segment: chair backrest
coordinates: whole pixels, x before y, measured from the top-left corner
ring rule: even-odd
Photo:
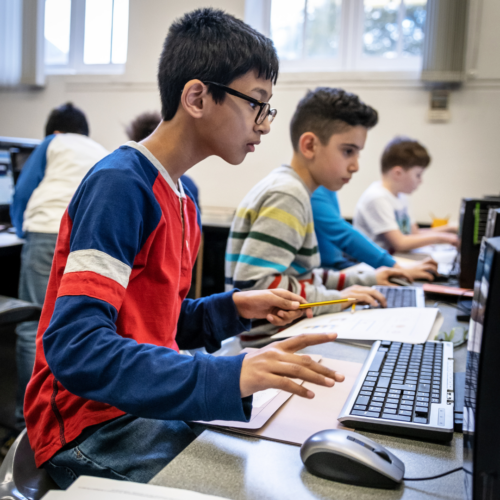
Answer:
[[[39,320],[42,308],[38,305],[17,299],[0,295],[0,326],[11,324],[15,324],[26,321]]]
[[[37,469],[35,463],[34,454],[30,446],[26,430],[24,430],[18,437],[11,447],[0,468],[0,500],[39,500],[51,489],[59,489],[44,469]]]

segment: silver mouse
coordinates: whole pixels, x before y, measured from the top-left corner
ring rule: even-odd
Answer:
[[[323,478],[354,485],[379,488],[395,488],[402,482],[405,470],[404,463],[393,454],[374,441],[360,434],[345,430],[333,429],[321,431],[309,437],[303,444],[300,451],[302,461],[309,472]]]

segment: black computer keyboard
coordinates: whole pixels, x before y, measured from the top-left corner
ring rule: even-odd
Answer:
[[[386,342],[382,342],[382,348],[388,351],[379,350],[371,365],[351,414],[410,422],[427,423],[430,403],[440,403],[443,346],[435,343],[429,343],[416,345]]]
[[[387,302],[387,308],[404,307],[416,307],[416,291],[412,288],[401,287],[381,286],[375,286],[374,288],[381,292],[386,298]]]
[[[376,350],[368,368],[366,361],[339,419],[344,425],[351,427],[446,440],[451,439],[453,428],[453,352],[452,347],[439,342],[427,342],[423,344],[415,344],[381,341],[372,347]]]

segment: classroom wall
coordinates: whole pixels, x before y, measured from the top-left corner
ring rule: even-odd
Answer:
[[[360,172],[339,193],[343,215],[352,217],[357,199],[366,187],[378,177],[378,161],[385,143],[398,133],[416,137],[427,146],[434,160],[424,177],[424,183],[412,197],[412,211],[416,220],[428,223],[431,212],[437,216],[451,215],[456,220],[460,198],[500,192],[500,170],[496,159],[500,157],[500,141],[497,136],[500,129],[500,52],[497,47],[497,26],[500,19],[500,3],[496,0],[483,0],[480,19],[473,19],[472,33],[476,50],[470,57],[470,66],[476,69],[475,76],[451,96],[451,121],[438,125],[427,121],[429,94],[418,81],[418,75],[398,74],[281,74],[272,102],[279,112],[270,135],[264,138],[262,144],[240,166],[230,166],[216,158],[209,158],[192,169],[191,174],[199,186],[202,206],[236,207],[248,190],[277,165],[290,160],[291,152],[288,135],[288,123],[296,104],[308,89],[318,85],[341,86],[355,93],[379,111],[380,123],[369,133],[366,149],[362,152]],[[0,135],[41,138],[48,110],[68,100],[85,109],[89,119],[92,137],[111,151],[126,140],[124,126],[135,116],[145,110],[159,109],[159,100],[155,82],[157,61],[164,37],[171,22],[184,12],[200,6],[216,6],[242,18],[244,10],[244,0],[185,0],[181,2],[166,2],[162,0],[130,0],[129,52],[126,74],[117,76],[48,76],[44,90],[0,90]]]

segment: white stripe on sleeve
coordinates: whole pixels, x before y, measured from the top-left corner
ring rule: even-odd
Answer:
[[[75,272],[79,272],[90,271],[113,280],[125,288],[127,288],[132,269],[127,265],[115,258],[101,251],[93,249],[73,251],[69,254],[64,274]]]

